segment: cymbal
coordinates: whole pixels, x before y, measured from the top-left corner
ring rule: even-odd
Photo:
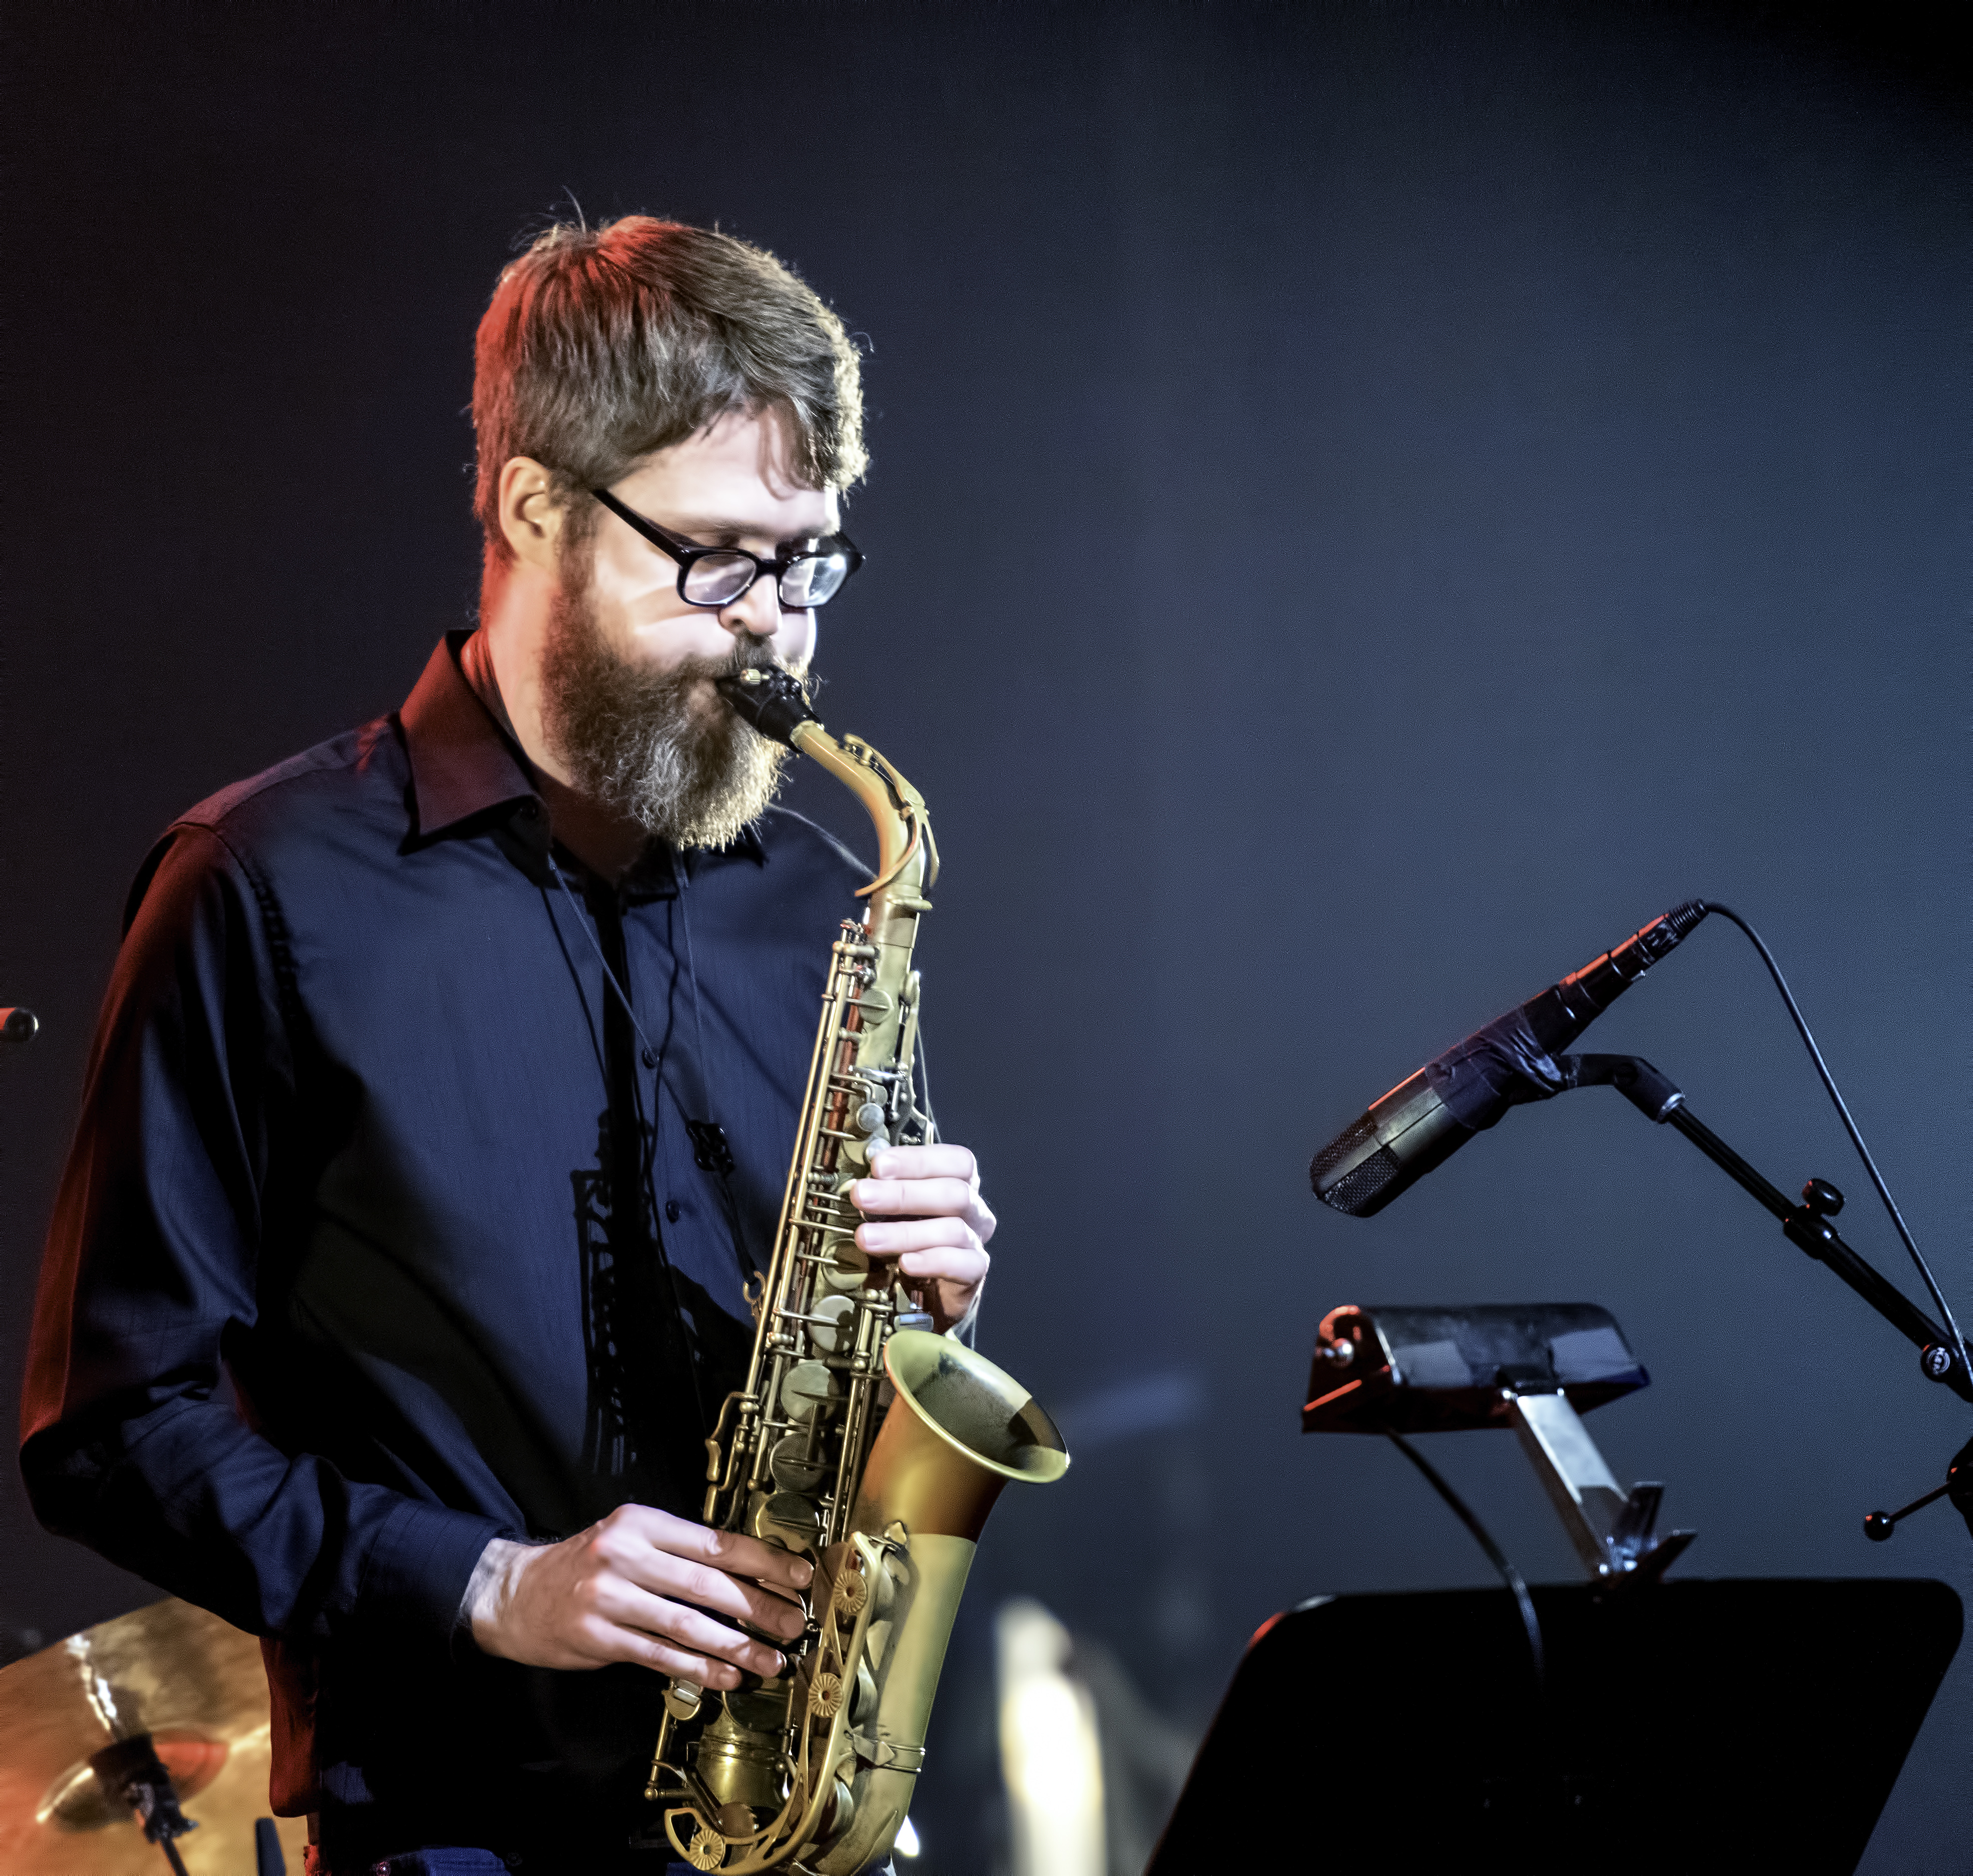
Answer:
[[[90,1757],[121,1734],[148,1730],[178,1788],[185,1814],[200,1826],[175,1842],[190,1876],[255,1876],[254,1820],[269,1815],[270,1704],[258,1642],[218,1618],[184,1602],[169,1599],[97,1626],[0,1670],[0,1869],[8,1876],[163,1876],[168,1868],[162,1850],[144,1838],[130,1810],[101,1789],[87,1766]],[[304,1819],[275,1820],[290,1876],[300,1876],[306,1830]]]

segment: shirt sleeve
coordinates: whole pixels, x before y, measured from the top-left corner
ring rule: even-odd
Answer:
[[[266,894],[215,831],[188,825],[169,834],[141,873],[88,1067],[80,1125],[60,1186],[41,1273],[23,1397],[21,1469],[34,1512],[46,1527],[253,1633],[324,1640],[353,1617],[447,1641],[475,1562],[500,1525],[381,1485],[349,1479],[324,1458],[284,1449],[250,1427],[223,1383],[225,1345],[254,1330],[271,1174],[295,1155],[296,1075],[278,918]]]

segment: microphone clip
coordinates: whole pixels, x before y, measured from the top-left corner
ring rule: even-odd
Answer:
[[[1643,1058],[1628,1055],[1585,1054],[1556,1057],[1556,1066],[1561,1073],[1561,1090],[1598,1086],[1613,1087],[1651,1120],[1664,1124],[1684,1102],[1683,1093],[1671,1080]]]

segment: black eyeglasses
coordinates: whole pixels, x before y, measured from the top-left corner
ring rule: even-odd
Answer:
[[[690,604],[712,608],[725,606],[743,597],[764,574],[774,578],[780,605],[788,610],[808,610],[827,603],[861,566],[865,557],[846,536],[839,534],[784,544],[786,551],[768,560],[734,547],[703,547],[666,530],[627,507],[606,489],[591,492],[602,505],[679,564],[678,593]]]

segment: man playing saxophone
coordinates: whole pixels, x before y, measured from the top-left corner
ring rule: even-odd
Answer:
[[[780,751],[728,709],[714,685],[750,668],[808,669],[818,616],[861,560],[841,528],[840,497],[863,472],[858,360],[835,315],[773,257],[725,236],[636,217],[599,228],[555,227],[505,271],[478,332],[473,404],[485,566],[478,629],[447,636],[401,709],[218,794],[174,822],[139,871],[49,1238],[24,1400],[22,1469],[44,1523],[262,1637],[274,1704],[275,1807],[311,1817],[310,1871],[653,1871],[664,1859],[627,1849],[668,1676],[719,1690],[780,1671],[811,1567],[789,1551],[700,1525],[707,1440],[746,1362],[828,954],[864,874],[828,835],[772,803]],[[938,1330],[975,1307],[994,1226],[970,1152],[941,1143],[877,1152],[849,1190],[861,1250],[896,1266]]]

